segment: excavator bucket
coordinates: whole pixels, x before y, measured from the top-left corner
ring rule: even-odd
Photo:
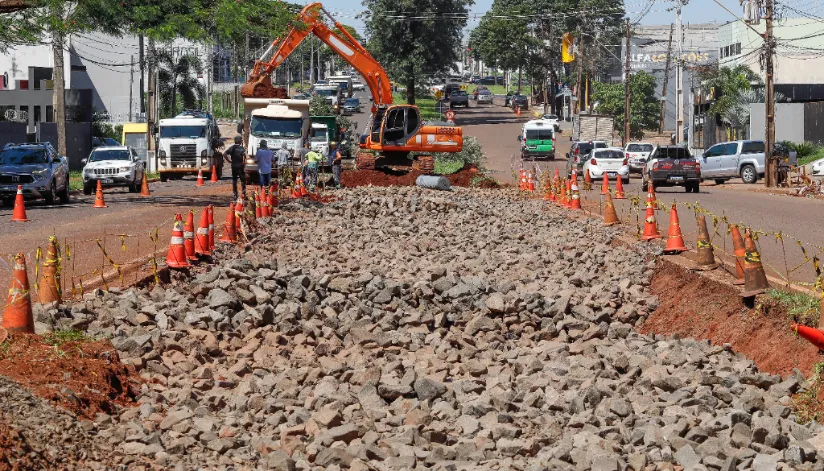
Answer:
[[[274,87],[271,82],[271,75],[262,75],[256,78],[250,78],[241,88],[241,96],[248,98],[261,98],[284,99],[288,99],[289,97],[286,89],[282,88]]]

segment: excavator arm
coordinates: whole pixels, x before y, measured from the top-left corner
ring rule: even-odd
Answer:
[[[271,75],[311,32],[331,48],[359,72],[370,89],[375,106],[391,105],[393,101],[390,82],[384,69],[354,37],[324,9],[320,3],[313,3],[303,8],[298,17],[298,25],[292,27],[287,35],[274,41],[264,56],[273,48],[277,48],[269,62],[257,61],[248,81],[242,86],[241,93],[243,97],[272,98],[280,98],[278,90],[271,85]],[[327,26],[321,17],[321,13],[330,19],[340,34]]]

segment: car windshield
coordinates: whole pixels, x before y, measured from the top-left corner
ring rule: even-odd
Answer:
[[[327,96],[325,97],[333,96],[337,96],[337,89],[328,89],[326,90],[317,90],[315,91],[318,95]]]
[[[14,165],[37,164],[43,164],[48,163],[47,152],[42,148],[33,148],[19,147],[17,148],[11,148],[0,150],[0,165]]]
[[[451,92],[453,96],[467,96],[467,92],[466,91],[462,91],[458,90],[458,91]]]
[[[651,152],[653,148],[654,147],[650,144],[629,144],[627,148],[627,152]]]
[[[310,141],[315,142],[326,142],[327,138],[327,128],[312,128],[310,135]]]
[[[356,98],[350,98],[345,101],[345,105],[356,106],[360,105],[359,104],[359,100]]]
[[[548,120],[557,120],[557,116],[555,115],[545,115],[544,114],[543,119]]]
[[[690,159],[692,158],[687,149],[682,147],[659,147],[656,152],[655,156],[659,159]]]
[[[624,157],[623,152],[615,150],[599,150],[595,152],[594,157],[598,159],[623,159]]]
[[[116,150],[111,149],[107,150],[100,150],[92,152],[89,161],[93,162],[114,160],[121,161],[129,161],[131,155],[129,151],[124,149]]]
[[[479,93],[479,95],[491,95],[491,92],[488,90],[480,90]]]
[[[203,126],[161,126],[160,131],[160,138],[198,138],[205,137],[206,133],[206,128]]]
[[[526,140],[549,140],[553,139],[554,135],[553,131],[550,129],[528,129],[526,132]]]
[[[250,124],[251,134],[256,137],[300,137],[302,129],[302,119],[296,119],[274,118],[257,116],[253,116]]]

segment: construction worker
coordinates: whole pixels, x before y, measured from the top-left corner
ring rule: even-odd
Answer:
[[[308,177],[309,185],[310,190],[314,191],[317,183],[318,177],[318,170],[323,158],[321,154],[311,149],[307,154],[306,159],[306,168],[308,173]]]
[[[342,156],[342,152],[338,147],[336,142],[330,142],[330,158],[332,167],[332,171],[335,187],[339,189],[341,186]]]
[[[234,199],[237,200],[239,196],[237,186],[238,180],[240,180],[242,185],[242,194],[245,199],[246,197],[245,164],[246,156],[246,152],[242,144],[243,140],[241,135],[237,135],[234,139],[235,144],[230,147],[224,154],[224,160],[231,164],[233,184],[233,191]]]
[[[254,158],[255,161],[258,165],[259,181],[261,188],[265,188],[270,185],[272,168],[273,152],[268,148],[268,144],[266,140],[262,140],[260,143],[260,147],[257,152]],[[285,142],[283,145],[286,146]]]
[[[291,153],[288,149],[287,143],[283,142],[280,149],[276,155],[277,166],[278,176],[281,187],[285,187],[288,186],[288,182],[285,180],[288,168],[289,168],[291,157]]]
[[[300,161],[301,176],[304,182],[308,181],[308,173],[307,160],[307,156],[310,151],[310,144],[308,139],[303,145],[298,154]]]

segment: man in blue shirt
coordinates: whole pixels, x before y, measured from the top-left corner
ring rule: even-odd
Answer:
[[[260,147],[256,153],[254,159],[258,166],[258,170],[260,182],[260,186],[264,188],[268,187],[270,184],[272,168],[273,152],[268,147],[267,141],[263,140],[260,143]]]

